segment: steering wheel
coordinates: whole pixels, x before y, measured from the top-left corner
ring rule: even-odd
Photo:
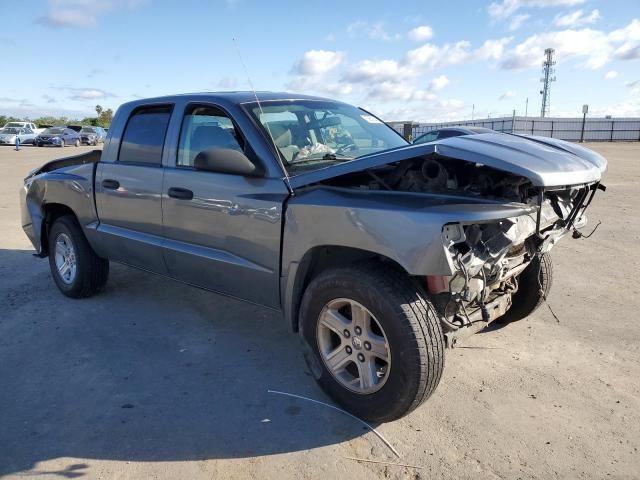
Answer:
[[[336,154],[342,154],[349,151],[356,150],[358,149],[358,147],[354,142],[347,144],[341,146],[336,149]]]

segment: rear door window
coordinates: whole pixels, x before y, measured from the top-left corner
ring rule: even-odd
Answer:
[[[172,110],[171,106],[140,107],[134,111],[128,121],[122,139],[118,160],[120,162],[153,165],[161,165],[164,142]]]

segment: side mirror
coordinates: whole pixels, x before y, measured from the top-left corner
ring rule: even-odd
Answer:
[[[215,149],[206,150],[197,154],[194,161],[194,168],[200,170],[221,173],[256,177],[261,176],[265,173],[262,168],[256,165],[243,153],[237,150],[221,148],[213,148]]]

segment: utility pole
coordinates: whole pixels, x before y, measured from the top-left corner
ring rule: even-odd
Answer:
[[[547,48],[544,52],[546,57],[543,63],[543,76],[540,81],[543,83],[543,88],[540,92],[542,95],[541,118],[549,114],[550,110],[550,83],[556,81],[556,77],[554,76],[555,70],[554,66],[556,62],[553,57],[555,50],[551,48]]]
[[[474,120],[475,104],[472,104],[472,111],[471,118],[472,122]]]
[[[525,108],[525,117],[529,116],[528,115],[528,97],[526,97]]]

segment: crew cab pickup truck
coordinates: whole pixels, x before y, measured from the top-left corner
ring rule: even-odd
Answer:
[[[348,410],[365,419],[381,422],[396,419],[417,407],[434,392],[443,372],[445,347],[501,318],[511,322],[530,315],[544,300],[553,282],[549,249],[568,232],[577,237],[586,222],[585,211],[598,189],[607,160],[580,146],[552,139],[492,133],[453,137],[413,146],[371,113],[344,103],[315,97],[278,93],[229,92],[179,95],[129,102],[118,109],[102,150],[50,162],[27,176],[21,192],[22,224],[39,257],[48,257],[54,283],[68,297],[89,297],[106,287],[110,260],[162,275],[188,284],[281,311],[294,332],[298,332],[310,370],[325,391]]]

